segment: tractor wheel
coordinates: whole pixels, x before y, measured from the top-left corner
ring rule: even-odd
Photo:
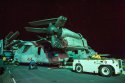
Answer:
[[[83,72],[83,68],[81,64],[77,64],[75,68],[75,70],[78,74],[79,73]]]
[[[111,66],[103,66],[99,68],[99,72],[101,76],[109,77],[112,76],[113,72],[113,70]]]

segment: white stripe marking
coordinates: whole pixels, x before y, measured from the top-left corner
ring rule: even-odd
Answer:
[[[9,72],[11,75],[10,69]]]
[[[12,77],[13,83],[16,83],[15,79],[13,78]],[[9,73],[12,74],[10,71],[9,69]]]
[[[13,82],[16,83],[15,79],[13,78],[12,77]]]

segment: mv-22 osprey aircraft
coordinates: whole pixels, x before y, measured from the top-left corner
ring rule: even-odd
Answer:
[[[96,54],[96,52],[88,46],[86,39],[79,33],[76,33],[66,28],[64,28],[64,26],[67,20],[67,18],[63,16],[59,16],[58,18],[54,18],[42,20],[37,21],[29,22],[29,25],[32,27],[25,27],[26,31],[31,32],[37,33],[39,34],[43,34],[47,36],[45,37],[37,36],[41,39],[40,40],[34,41],[23,41],[21,42],[25,42],[23,46],[15,52],[15,59],[18,59],[20,63],[21,62],[29,62],[30,57],[31,58],[35,60],[36,62],[49,63],[58,63],[67,61],[70,58],[68,57],[77,58],[87,58],[95,54]],[[48,25],[48,27],[42,27],[46,25]]]

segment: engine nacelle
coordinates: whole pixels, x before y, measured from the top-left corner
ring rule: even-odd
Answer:
[[[71,37],[66,37],[62,40],[65,41],[66,45],[66,47],[64,48],[71,50],[75,50],[78,49],[76,50],[80,49],[84,49],[83,43],[82,39],[78,39]]]
[[[65,38],[66,37],[70,37],[78,39],[81,39],[81,36],[77,33],[74,32],[70,30],[65,28],[61,28],[59,32],[60,37]]]

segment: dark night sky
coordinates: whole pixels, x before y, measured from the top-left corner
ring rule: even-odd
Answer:
[[[10,31],[14,31],[19,30],[21,34],[20,34],[19,38],[25,40],[32,40],[37,39],[34,33],[26,32],[23,28],[29,24],[27,22],[44,19],[48,18],[57,17],[61,15],[65,16],[69,19],[68,20],[65,26],[66,27],[76,32],[78,32],[82,34],[88,41],[89,45],[94,49],[100,53],[108,53],[113,54],[113,57],[124,57],[125,59],[125,46],[124,41],[125,43],[125,36],[124,38],[125,32],[125,6],[125,2],[117,0],[69,0],[41,0],[40,2],[36,0],[14,0],[16,1],[8,0],[2,0],[4,1],[0,1],[0,39],[4,38]]]

